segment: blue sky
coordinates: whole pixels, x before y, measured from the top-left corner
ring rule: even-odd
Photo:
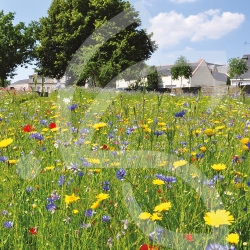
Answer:
[[[209,62],[227,64],[228,58],[240,57],[244,54],[250,54],[250,18],[249,14],[250,4],[250,0],[166,0],[130,0],[130,3],[139,11],[142,22],[142,27],[155,34],[153,38],[159,46],[158,50],[153,54],[151,58],[147,63],[151,65],[160,65],[173,64],[180,55],[185,56],[189,62],[195,62],[202,58]],[[4,13],[12,12],[16,12],[15,18],[15,22],[23,21],[27,24],[33,20],[39,20],[40,17],[47,15],[47,11],[52,1],[53,0],[1,0],[0,5],[0,9],[4,10]],[[29,74],[33,74],[33,67],[31,66],[27,69],[18,68],[17,75],[11,82],[27,78]]]

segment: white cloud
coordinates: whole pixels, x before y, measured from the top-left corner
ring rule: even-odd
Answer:
[[[157,44],[161,47],[170,47],[179,44],[182,40],[187,39],[194,42],[200,41],[206,39],[218,39],[236,29],[240,27],[245,18],[244,14],[228,12],[221,13],[219,9],[211,9],[204,12],[199,13],[196,15],[191,15],[187,17],[183,16],[183,14],[173,11],[166,13],[160,13],[156,16],[150,19],[151,26],[147,30],[154,33],[153,39],[155,39]]]
[[[177,3],[177,4],[191,2],[195,2],[198,0],[170,0],[170,2]]]
[[[190,47],[185,47],[185,51],[193,51],[194,49]]]

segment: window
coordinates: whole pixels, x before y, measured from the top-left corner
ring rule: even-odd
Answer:
[[[51,91],[50,90],[50,87],[47,87],[47,92]]]
[[[38,91],[40,91],[40,87],[38,85],[37,90]]]

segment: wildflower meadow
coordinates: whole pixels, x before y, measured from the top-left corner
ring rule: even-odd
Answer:
[[[0,249],[30,250],[39,249],[84,249],[93,250],[100,249],[139,250],[188,249],[209,250],[250,249],[250,155],[250,102],[248,97],[221,95],[212,96],[192,95],[173,96],[154,92],[128,92],[111,89],[86,89],[78,87],[72,87],[54,91],[49,97],[40,97],[32,92],[0,92],[0,212]]]

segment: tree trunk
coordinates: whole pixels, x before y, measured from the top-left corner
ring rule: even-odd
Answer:
[[[1,76],[1,87],[5,87],[5,77]]]

